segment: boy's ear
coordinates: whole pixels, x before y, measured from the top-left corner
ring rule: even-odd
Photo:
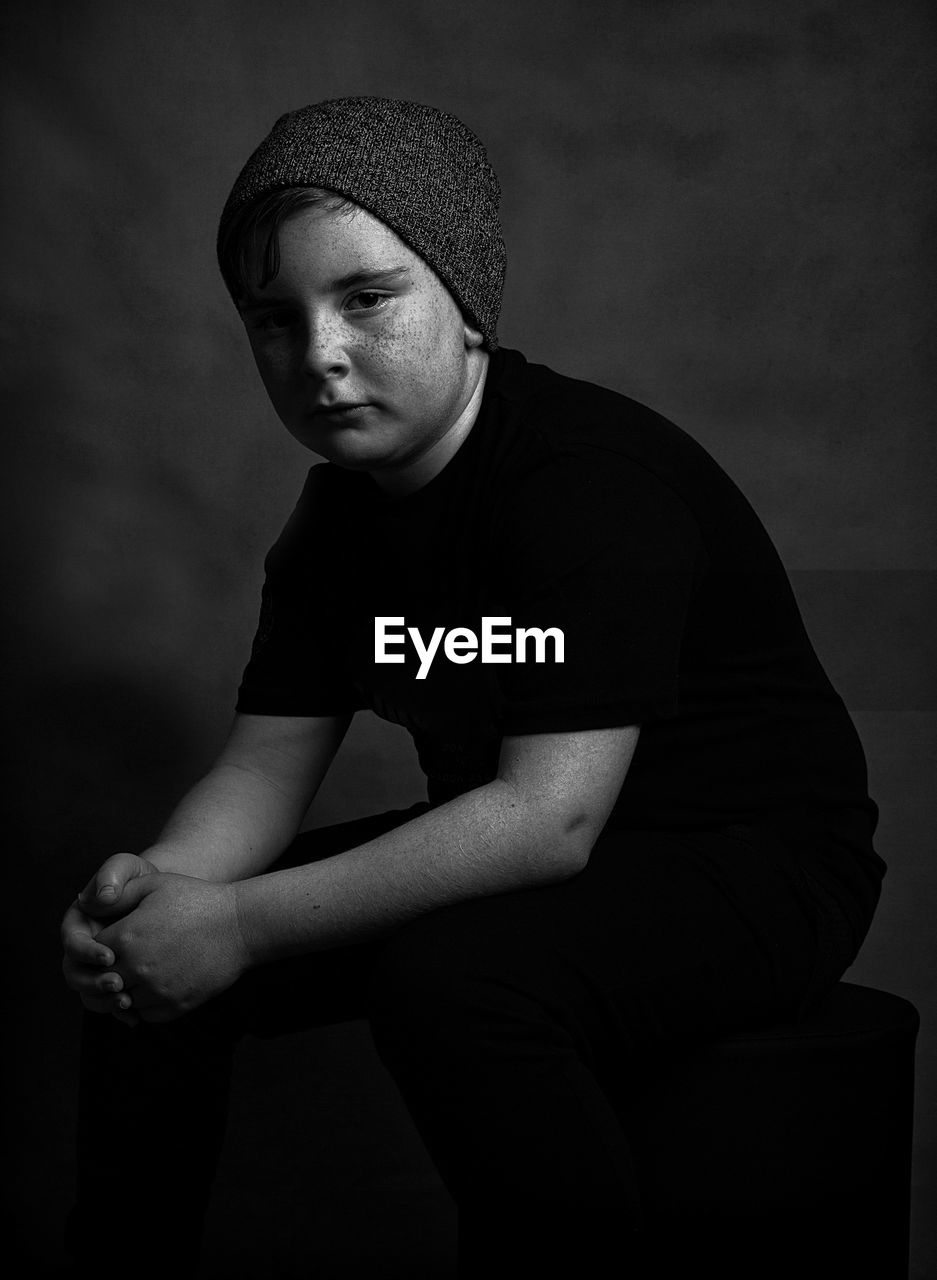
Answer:
[[[483,335],[466,321],[464,324],[465,341],[466,349],[474,349],[479,347],[484,343],[484,339]]]

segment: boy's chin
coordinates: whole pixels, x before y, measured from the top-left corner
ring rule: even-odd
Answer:
[[[375,441],[362,438],[355,439],[352,433],[347,431],[340,437],[329,439],[326,433],[303,430],[289,430],[294,439],[307,450],[342,468],[355,471],[370,471],[386,465],[386,451],[377,446]]]
[[[353,471],[372,471],[379,470],[388,463],[382,451],[363,446],[359,447],[347,443],[340,447],[327,447],[320,450],[322,456],[339,467]]]

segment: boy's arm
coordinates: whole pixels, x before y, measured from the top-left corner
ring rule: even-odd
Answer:
[[[210,772],[190,789],[177,806],[156,841],[142,855],[116,854],[105,861],[82,891],[80,899],[89,902],[97,898],[114,907],[127,880],[152,870],[169,871],[208,880],[231,881],[254,875],[268,867],[294,838],[350,723],[350,717],[293,717],[238,714],[223,750]]]
[[[235,885],[239,926],[251,964],[262,963],[285,956],[347,944],[384,933],[422,913],[468,899],[567,879],[583,868],[620,791],[638,739],[638,725],[576,732],[520,736],[504,739],[497,778],[354,849],[314,863],[261,876]]]
[[[224,748],[211,771],[186,794],[145,856],[158,869],[216,881],[232,881],[254,876],[271,864],[294,838],[350,724],[351,717],[293,717],[238,714]],[[98,889],[108,882],[105,863],[94,879]]]
[[[94,941],[103,926],[83,911],[82,906],[117,908],[127,883],[156,871],[170,871],[207,880],[232,880],[255,874],[267,867],[292,840],[348,728],[350,717],[294,717],[237,715],[226,745],[211,771],[191,789],[176,808],[156,842],[141,855],[120,852],[105,861],[66,913],[60,929],[64,951],[63,970],[67,984],[80,993],[87,1008],[102,1012],[114,1009],[115,976],[104,971],[115,962],[112,949]]]
[[[498,778],[361,846],[322,861],[225,885],[172,874],[145,876],[130,883],[126,897],[135,909],[100,932],[100,942],[113,948],[137,1015],[148,1021],[165,1021],[181,1016],[237,979],[248,967],[286,956],[352,943],[387,932],[420,914],[468,899],[567,879],[582,869],[618,795],[638,737],[638,726],[527,736],[504,740]]]

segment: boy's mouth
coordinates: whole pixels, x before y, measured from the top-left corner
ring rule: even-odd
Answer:
[[[364,402],[348,402],[334,402],[322,404],[314,407],[311,411],[312,416],[340,419],[355,415],[369,406]]]

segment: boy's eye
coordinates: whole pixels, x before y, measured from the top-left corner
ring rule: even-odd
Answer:
[[[348,307],[352,310],[377,310],[390,300],[389,295],[380,293],[376,291],[359,291],[349,299]]]
[[[251,320],[251,328],[264,331],[270,331],[288,327],[292,321],[292,314],[285,310],[274,310],[259,314]]]

